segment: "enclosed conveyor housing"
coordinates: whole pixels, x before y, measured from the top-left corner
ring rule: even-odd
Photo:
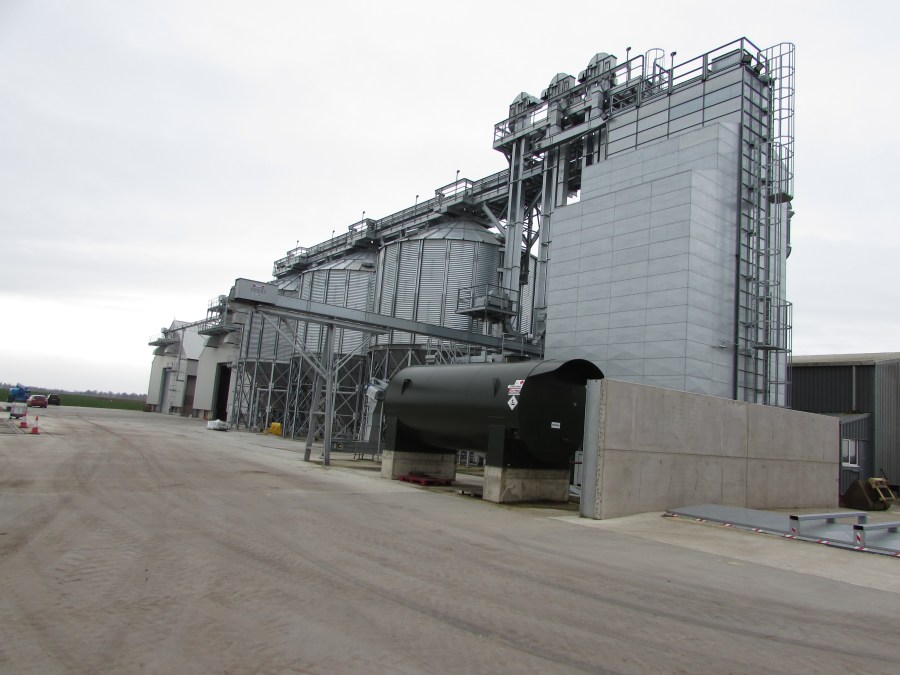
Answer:
[[[588,380],[603,379],[603,373],[592,362],[576,359],[565,361],[553,360],[409,367],[400,371],[392,378],[385,395],[386,447],[396,453],[447,453],[468,450],[483,454],[487,466],[528,469],[565,469],[582,444],[585,407],[585,385]]]

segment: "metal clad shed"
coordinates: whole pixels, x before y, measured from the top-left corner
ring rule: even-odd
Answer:
[[[900,483],[900,386],[900,352],[803,356],[794,356],[791,366],[791,402],[794,409],[817,413],[843,416],[842,439],[862,441],[871,445],[871,463],[863,458],[859,466],[860,478],[885,476],[892,485]],[[850,416],[867,414],[871,417],[866,423]],[[859,424],[866,424],[869,429],[867,434],[861,435]]]
[[[895,485],[900,483],[900,390],[900,354],[897,360],[877,364],[875,370],[875,413],[877,422],[875,427],[876,447],[885,451],[879,451],[876,456],[879,463],[875,471],[883,469],[889,478],[889,482]]]
[[[841,425],[840,430],[842,442],[842,464],[840,472],[840,494],[844,494],[851,484],[863,477],[874,475],[874,459],[872,442],[873,434],[872,424],[874,419],[870,413],[838,415]],[[856,466],[843,462],[844,446],[845,441],[855,441],[857,447]]]

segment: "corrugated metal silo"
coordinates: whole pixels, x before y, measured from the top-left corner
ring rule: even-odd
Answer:
[[[458,290],[482,284],[496,284],[501,261],[500,250],[501,243],[499,237],[473,221],[454,220],[401,240],[387,243],[379,252],[374,301],[374,310],[382,314],[470,331],[480,332],[482,322],[456,312]],[[395,331],[389,336],[379,338],[379,344],[410,344],[414,340],[409,333]],[[415,343],[424,343],[427,338],[416,336]]]
[[[325,263],[304,272],[301,276],[297,289],[301,298],[338,306],[362,310],[368,310],[376,267],[376,253],[367,251],[353,254]],[[339,328],[335,332],[335,354],[348,354],[359,347],[363,338],[360,332]],[[300,334],[309,350],[318,353],[324,351],[322,342],[324,331],[320,325],[308,324],[300,329]]]

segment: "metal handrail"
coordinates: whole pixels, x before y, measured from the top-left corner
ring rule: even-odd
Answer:
[[[518,313],[519,297],[519,292],[490,284],[480,284],[470,287],[462,288],[457,291],[457,312],[485,309],[493,309],[500,310],[514,314]]]
[[[417,204],[379,219],[364,219],[348,226],[348,232],[331,238],[312,247],[299,246],[288,251],[286,256],[275,261],[273,271],[276,276],[281,272],[290,269],[295,263],[305,261],[323,252],[351,244],[353,236],[369,230],[375,235],[401,222],[415,219],[420,216],[431,212],[450,201],[476,197],[504,186],[508,183],[509,169],[505,169],[475,181],[467,178],[463,178],[436,189],[434,198],[422,201]]]
[[[636,81],[651,80],[657,89],[664,83],[663,74],[657,70],[648,74],[645,55],[639,55],[627,61],[592,76],[577,86],[543,100],[531,107],[494,125],[494,144],[510,136],[541,126],[546,120],[546,113],[550,103],[564,98],[576,102],[586,100],[590,89],[601,80],[608,80],[613,83],[612,96],[633,87]],[[748,39],[742,37],[679,64],[669,66],[668,91],[694,80],[707,77],[713,62],[722,57],[734,52],[745,55],[750,66],[760,71],[766,67],[766,61],[760,49]],[[628,105],[622,107],[619,112],[639,105],[642,100],[638,98]],[[526,116],[527,120],[521,128],[517,127],[517,120]]]

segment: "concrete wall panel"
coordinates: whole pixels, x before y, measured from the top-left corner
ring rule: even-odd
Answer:
[[[839,445],[838,421],[834,418],[609,379],[601,382],[596,448],[586,442],[585,452],[597,452],[596,504],[582,506],[582,515],[607,518],[705,503],[713,503],[763,509],[792,508],[833,508],[837,506]]]
[[[153,358],[148,386],[148,393],[145,400],[147,404],[155,406],[159,404],[160,400],[162,376],[164,368],[169,368],[174,361],[173,357],[157,355]]]

